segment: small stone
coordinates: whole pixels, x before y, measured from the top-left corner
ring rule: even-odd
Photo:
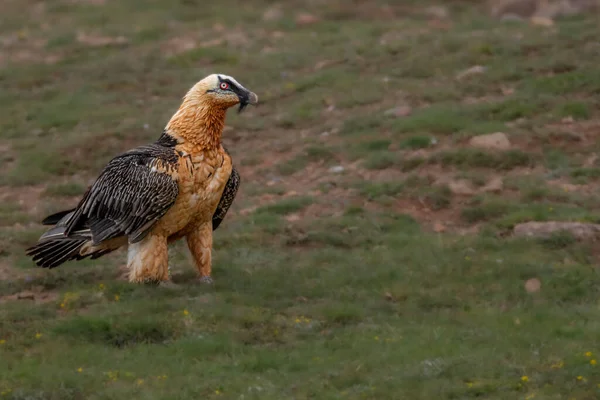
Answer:
[[[285,216],[286,221],[291,222],[296,222],[300,220],[302,218],[297,214],[290,214]]]
[[[283,16],[283,12],[280,8],[275,6],[276,7],[271,7],[265,10],[263,14],[263,20],[267,22],[280,20]]]
[[[435,222],[433,226],[433,231],[437,233],[440,233],[445,231],[446,229],[446,227],[440,222]]]
[[[574,123],[574,118],[572,116],[568,116],[561,119],[561,123],[566,124],[570,124]]]
[[[295,22],[299,25],[310,25],[319,22],[320,19],[318,17],[308,13],[300,13],[295,17]]]
[[[329,172],[334,173],[340,173],[344,171],[346,169],[343,166],[339,165],[335,166],[331,166],[333,167],[329,168]]]
[[[434,17],[432,18],[444,19],[449,18],[450,14],[447,7],[442,6],[430,6],[425,9],[425,13],[429,16]]]
[[[500,177],[494,177],[483,186],[480,190],[483,192],[498,192],[502,191],[503,187],[503,179]]]
[[[535,278],[531,278],[526,281],[524,287],[525,285],[525,290],[529,293],[534,293],[539,291],[541,287],[541,283],[539,279]]]
[[[394,296],[389,292],[385,292],[384,295],[385,299],[388,301],[394,301]]]
[[[25,291],[17,294],[16,298],[20,300],[34,300],[35,298],[35,294],[31,292],[27,291]]]
[[[254,212],[257,208],[257,207],[253,206],[255,207],[251,207],[240,210],[240,215],[244,215],[242,216],[248,215]]]
[[[384,115],[387,116],[400,117],[404,117],[408,116],[412,113],[412,109],[410,106],[406,105],[402,105],[388,110],[384,112]]]
[[[598,156],[597,154],[593,154],[585,160],[583,164],[583,166],[588,168],[591,167],[595,166],[598,160]]]
[[[475,190],[470,185],[469,181],[465,180],[460,180],[456,181],[453,181],[449,183],[448,182],[448,187],[453,194],[460,195],[465,195],[467,196],[475,194]]]
[[[496,133],[481,135],[470,138],[469,144],[473,147],[481,148],[491,150],[506,150],[510,149],[510,142],[508,138],[504,133],[500,132],[496,132]]]
[[[474,66],[469,68],[457,74],[456,78],[459,80],[469,77],[469,76],[482,74],[486,71],[486,67],[480,65],[476,65]]]
[[[534,25],[548,27],[554,26],[554,22],[551,18],[539,16],[535,16],[530,19],[530,22]]]

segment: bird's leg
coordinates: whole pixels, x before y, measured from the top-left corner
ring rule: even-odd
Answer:
[[[169,281],[168,261],[167,240],[165,237],[150,234],[139,242],[128,245],[128,255],[129,281],[139,283],[159,283]]]
[[[212,283],[211,272],[212,264],[212,257],[211,253],[212,249],[212,227],[211,223],[206,223],[192,231],[186,238],[189,249],[194,259],[195,264],[200,276],[200,281],[208,284]]]

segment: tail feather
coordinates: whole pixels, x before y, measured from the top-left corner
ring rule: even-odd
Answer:
[[[54,239],[46,242],[42,242],[28,249],[27,250],[27,255],[32,256],[35,263],[42,268],[54,268],[67,261],[75,259],[80,256],[79,252],[83,246],[87,241],[86,239],[65,237],[61,239]]]
[[[43,225],[55,225],[59,223],[63,218],[74,211],[74,209],[70,209],[72,210],[67,210],[63,211],[47,216],[42,222]]]
[[[38,266],[44,268],[54,268],[68,261],[75,260],[81,260],[87,258],[96,259],[115,250],[121,246],[122,242],[106,243],[99,247],[94,246],[94,242],[92,232],[88,224],[84,224],[73,228],[67,236],[67,223],[73,216],[75,210],[68,210],[53,214],[45,218],[42,223],[45,225],[54,225],[41,235],[37,244],[27,249],[26,254],[31,257]],[[104,238],[105,239],[112,239],[112,237]]]

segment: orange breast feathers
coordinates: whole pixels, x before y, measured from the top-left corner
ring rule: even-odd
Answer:
[[[175,203],[157,225],[155,232],[168,236],[189,231],[198,226],[212,221],[212,217],[216,209],[228,179],[232,171],[232,160],[220,145],[219,148],[194,152],[189,152],[184,148],[176,148],[182,154],[179,164],[178,176],[179,194]]]

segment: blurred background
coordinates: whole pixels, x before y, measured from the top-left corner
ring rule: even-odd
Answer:
[[[264,399],[416,399],[481,397],[488,399],[594,399],[600,397],[600,369],[595,366],[600,313],[597,233],[600,229],[598,135],[600,131],[600,33],[598,0],[432,1],[333,1],[65,0],[3,0],[0,5],[0,355],[0,399],[178,399],[199,398]],[[170,251],[177,292],[131,285],[122,278],[126,255],[122,250],[98,260],[70,263],[52,271],[36,269],[23,252],[42,234],[41,218],[75,205],[106,163],[120,152],[157,139],[187,90],[210,72],[230,75],[259,96],[259,105],[228,116],[223,138],[243,179],[235,204],[215,235],[213,288],[194,284],[195,271],[181,243]]]

